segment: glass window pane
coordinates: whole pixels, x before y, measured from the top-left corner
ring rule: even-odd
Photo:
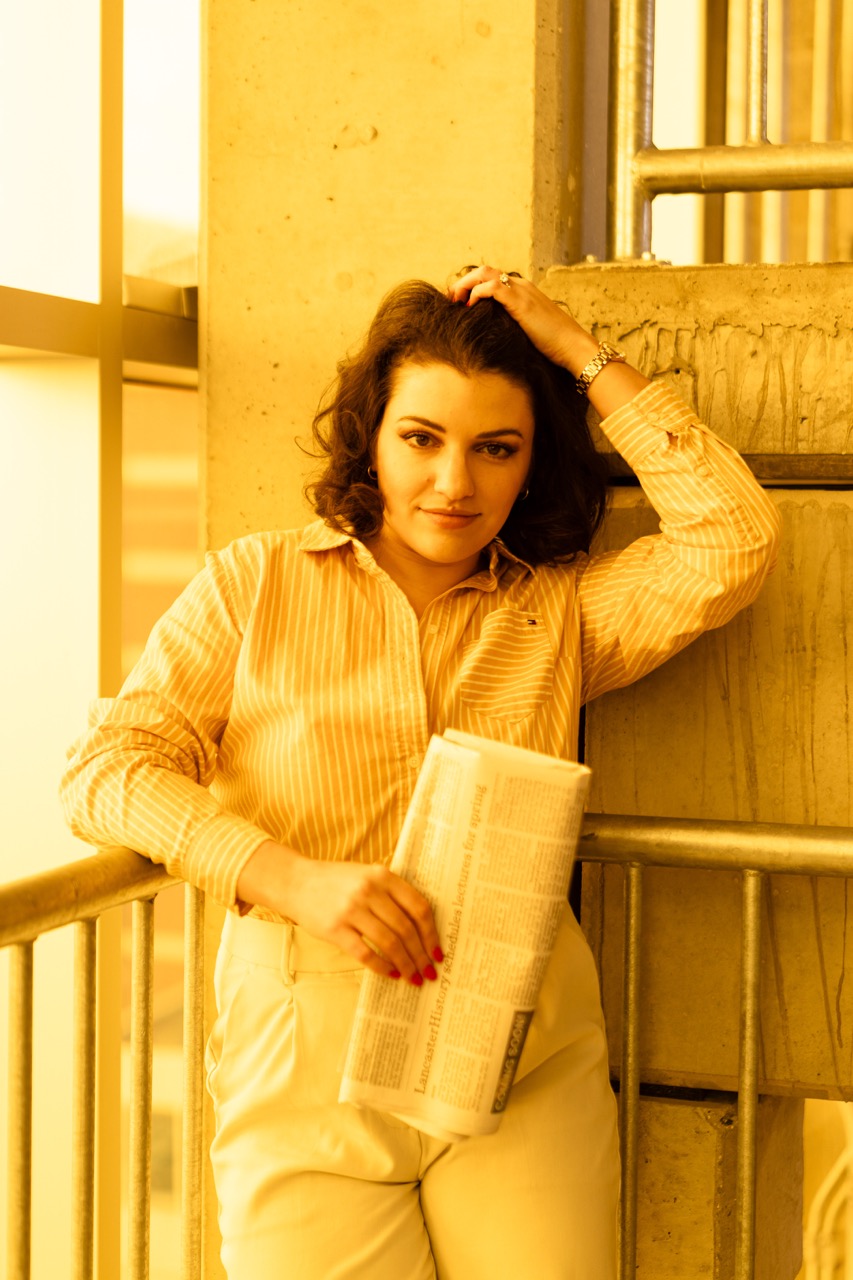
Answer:
[[[67,747],[85,726],[88,701],[97,694],[98,383],[96,362],[86,360],[5,358],[0,359],[0,446],[4,462],[0,478],[0,594],[4,603],[3,661],[0,665],[0,701],[5,719],[0,760],[0,797],[4,826],[0,879],[17,879],[86,856],[91,850],[72,836],[65,825],[56,792]],[[36,945],[33,1166],[35,1193],[33,1212],[33,1280],[67,1275],[71,1226],[71,1074],[55,1066],[71,1061],[73,936],[67,928],[46,935]],[[7,1025],[0,1017],[0,1087],[5,1081]],[[0,990],[6,991],[6,953],[0,953]]]
[[[0,284],[97,302],[99,291],[99,188],[100,6],[97,0],[31,0],[5,7],[0,48]]]
[[[72,837],[65,826],[56,793],[68,745],[85,727],[88,702],[98,694],[98,378],[96,361],[80,359],[0,359],[0,446],[4,460],[0,482],[0,539],[6,551],[0,561],[0,590],[9,624],[4,630],[0,688],[5,724],[0,751],[0,794],[4,816],[3,879],[34,873],[86,855],[90,849]]]
[[[180,285],[198,283],[197,253],[199,180],[199,96],[200,28],[199,0],[125,0],[124,198],[125,202],[124,270],[127,275],[149,277]]]
[[[141,653],[151,628],[200,567],[198,505],[198,394],[196,389],[125,383],[123,395],[123,550],[122,665],[125,676]]]
[[[657,0],[655,11],[655,64],[653,122],[654,144],[661,148],[696,147],[703,143],[704,111],[704,55],[703,6],[684,4],[682,0]],[[656,257],[677,264],[690,264],[703,261],[703,197],[695,195],[663,195],[654,199],[652,217],[652,250]]]

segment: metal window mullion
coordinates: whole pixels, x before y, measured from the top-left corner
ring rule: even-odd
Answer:
[[[115,696],[121,683],[122,405],[123,112],[123,0],[100,0],[100,87],[98,377],[99,390],[98,671],[99,696]],[[99,1277],[118,1276],[121,1264],[121,1158],[119,1137],[121,1110],[121,1009],[118,979],[121,963],[121,934],[119,913],[111,913],[99,923],[98,1008],[98,1069],[96,1181],[98,1233],[97,1270]]]
[[[620,1151],[622,1171],[620,1250],[620,1274],[623,1280],[633,1278],[636,1272],[639,1097],[640,1076],[639,1053],[640,946],[642,921],[642,866],[632,862],[625,869],[623,967],[622,1046],[620,1077]]]
[[[32,1197],[32,1084],[33,1062],[33,942],[23,942],[10,947],[9,998],[9,1082],[7,1233],[7,1264],[9,1280],[30,1280]]]
[[[203,1094],[204,1012],[204,895],[198,888],[185,885],[184,936],[183,1082],[182,1157],[182,1280],[201,1280],[202,1264]]]
[[[748,868],[742,872],[742,896],[740,1016],[738,1097],[737,1184],[736,1188],[737,1222],[735,1280],[753,1280],[755,1260],[755,1212],[759,1057],[759,991],[761,935],[761,901],[763,873]]]
[[[99,382],[99,563],[99,680],[101,696],[115,696],[121,683],[121,559],[122,537],[121,504],[122,474],[122,263],[123,239],[122,141],[123,99],[123,0],[101,0],[101,138],[100,163],[100,298],[98,322]]]
[[[72,1266],[72,1280],[91,1280],[94,1272],[94,1209],[96,1058],[96,919],[75,923],[73,1085],[72,1130],[73,1134],[72,1165],[72,1201],[73,1205]]]
[[[132,908],[132,948],[130,1070],[131,1075],[129,1140],[130,1158],[129,1197],[129,1247],[131,1280],[148,1280],[150,1252],[151,1137],[153,1036],[153,900],[134,901]]]

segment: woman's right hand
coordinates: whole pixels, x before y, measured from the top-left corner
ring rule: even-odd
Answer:
[[[385,976],[398,976],[417,985],[437,977],[434,964],[442,955],[432,910],[424,895],[382,864],[315,861],[271,841],[267,841],[252,855],[240,875],[236,891],[241,901],[266,906],[296,923],[318,938],[328,941],[372,971]]]

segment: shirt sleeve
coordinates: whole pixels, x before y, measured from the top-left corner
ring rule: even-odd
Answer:
[[[601,423],[602,430],[632,467],[661,521],[659,534],[638,539],[624,550],[591,556],[579,569],[584,701],[638,679],[675,654],[705,630],[721,626],[754,600],[776,559],[780,528],[778,511],[735,450],[715,436],[668,387],[655,382]]]
[[[249,856],[269,837],[263,830],[223,809],[208,790],[215,773],[220,741],[230,714],[234,674],[242,642],[241,628],[233,611],[225,556],[210,553],[204,567],[154,628],[144,652],[116,699],[99,699],[90,706],[90,729],[69,749],[59,793],[72,833],[93,844],[127,845],[163,865],[174,876],[189,881],[226,906],[247,910],[236,898],[236,881]]]

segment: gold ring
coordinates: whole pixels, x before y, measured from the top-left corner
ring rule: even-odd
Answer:
[[[511,287],[512,283],[509,275],[505,271],[499,275],[499,282],[503,285],[507,287]]]

